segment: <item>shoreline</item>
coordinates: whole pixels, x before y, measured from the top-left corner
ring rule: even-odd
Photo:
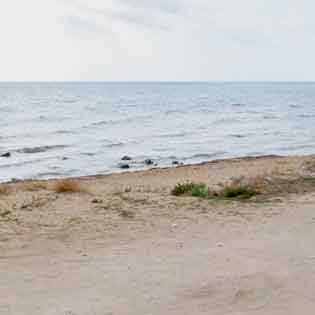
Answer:
[[[78,176],[64,176],[48,178],[47,179],[27,178],[24,179],[14,178],[8,181],[0,182],[0,184],[9,184],[33,182],[44,182],[55,181],[65,179],[79,180],[90,179],[104,178],[112,176],[117,176],[125,174],[132,174],[137,173],[141,174],[147,172],[169,170],[198,166],[208,165],[220,163],[224,162],[247,161],[264,159],[283,158],[300,158],[311,157],[315,156],[315,152],[314,154],[287,155],[270,154],[262,155],[247,155],[238,157],[218,158],[220,159],[207,160],[200,162],[184,164],[175,165],[171,166],[160,166],[150,167],[139,169],[118,170],[111,172],[103,174],[94,174]]]
[[[49,235],[50,231],[57,233],[62,226],[68,226],[73,218],[85,216],[90,223],[103,217],[96,211],[103,208],[109,210],[108,216],[110,226],[124,211],[131,211],[136,216],[138,211],[146,211],[143,220],[148,220],[147,215],[158,206],[160,212],[164,213],[165,209],[172,209],[181,212],[181,202],[187,201],[186,207],[195,207],[196,202],[205,203],[205,208],[209,206],[207,200],[172,196],[171,192],[177,184],[192,183],[200,183],[213,192],[236,181],[240,182],[245,180],[251,183],[259,184],[264,192],[260,199],[276,198],[280,197],[285,199],[291,194],[302,195],[315,190],[315,156],[315,155],[295,156],[282,156],[268,155],[262,156],[215,160],[195,164],[135,171],[130,170],[121,173],[105,174],[68,178],[62,178],[43,180],[24,180],[0,184],[0,237],[3,228],[14,235],[14,231],[23,230],[22,236],[31,235],[36,231]],[[76,226],[81,230],[85,229],[83,221]],[[52,220],[54,228],[49,229]],[[69,194],[66,189],[70,189]],[[2,244],[0,239],[0,249]]]

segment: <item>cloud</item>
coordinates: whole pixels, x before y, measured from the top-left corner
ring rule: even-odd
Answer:
[[[172,2],[164,0],[151,1],[141,0],[108,0],[105,5],[97,1],[77,0],[68,0],[63,3],[75,12],[74,19],[80,18],[82,20],[89,21],[87,28],[91,29],[91,24],[94,23],[95,30],[98,31],[100,25],[110,24],[114,32],[115,30],[116,23],[122,23],[126,25],[155,30],[166,31],[170,30],[173,18],[181,11],[182,7],[179,2],[174,1]],[[81,29],[82,24],[78,22],[78,28]]]
[[[69,16],[64,16],[60,19],[66,30],[67,31],[71,33],[95,33],[102,34],[108,31],[101,25],[88,18],[80,16],[72,15],[67,15]]]
[[[0,64],[0,79],[20,78],[58,80],[230,80],[285,80],[314,79],[313,75],[315,47],[314,43],[315,31],[315,3],[310,0],[267,0],[263,1],[243,0],[103,0],[31,0],[27,1],[12,0],[0,2],[0,36],[2,40]]]

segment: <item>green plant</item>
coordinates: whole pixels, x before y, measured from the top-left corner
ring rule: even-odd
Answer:
[[[206,198],[209,196],[209,190],[207,186],[203,183],[198,183],[200,184],[194,184],[191,191],[191,195],[195,197]]]
[[[186,182],[188,183],[180,183],[176,184],[174,188],[172,189],[171,194],[175,196],[178,196],[186,194],[191,193],[192,190],[194,186],[194,183],[190,182]]]
[[[186,183],[180,183],[176,184],[174,188],[172,189],[171,194],[175,196],[188,195],[195,197],[199,197],[204,198],[208,197],[209,193],[209,190],[206,184],[202,183],[198,183],[188,182]]]

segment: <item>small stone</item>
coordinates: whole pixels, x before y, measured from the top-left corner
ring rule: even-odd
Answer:
[[[119,167],[121,169],[129,169],[130,168],[129,164],[120,164]]]
[[[123,161],[130,161],[133,159],[131,157],[126,155],[127,156],[124,156],[120,159]]]
[[[9,152],[7,152],[3,154],[2,153],[1,157],[7,157],[5,158],[11,157],[11,153]]]
[[[154,164],[153,160],[149,159],[147,159],[143,162],[147,165],[153,165]]]
[[[185,165],[184,164],[183,162],[180,162],[176,160],[172,162],[172,165],[181,166]]]

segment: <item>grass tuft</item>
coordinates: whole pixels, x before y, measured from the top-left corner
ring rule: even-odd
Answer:
[[[202,183],[198,183],[188,182],[186,183],[179,183],[172,189],[171,194],[175,196],[188,195],[196,197],[206,198],[209,194],[209,190],[206,184]]]
[[[247,199],[252,198],[252,197],[257,195],[258,193],[254,188],[240,185],[235,185],[237,186],[227,186],[223,188],[219,195],[225,198],[232,198]]]
[[[188,183],[180,183],[176,184],[174,188],[172,189],[171,194],[175,196],[179,196],[187,194],[191,194],[192,191],[195,185],[195,184],[191,182],[186,182]]]
[[[77,193],[82,192],[84,191],[82,187],[78,181],[68,179],[64,179],[58,181],[54,184],[53,189],[56,193]]]
[[[206,184],[202,183],[198,183],[200,184],[194,184],[191,191],[191,195],[194,197],[207,198],[209,195],[209,190]]]
[[[261,184],[261,179],[259,181],[255,178],[248,181],[244,182],[244,179],[239,180],[239,179],[232,181],[232,183],[223,184],[218,190],[210,190],[208,186],[204,183],[192,183],[194,182],[180,183],[178,184],[172,189],[171,194],[175,196],[180,196],[184,195],[202,198],[208,198],[243,199],[249,199],[259,194],[259,188]]]

